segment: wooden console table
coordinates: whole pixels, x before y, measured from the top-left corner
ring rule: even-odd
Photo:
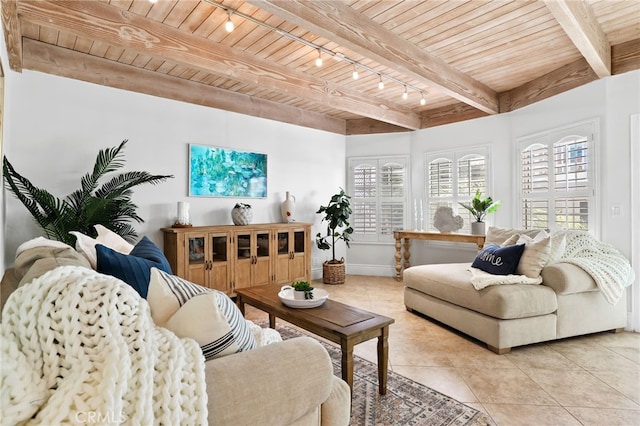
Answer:
[[[396,280],[402,281],[402,269],[410,268],[410,249],[411,239],[457,242],[475,243],[479,251],[482,250],[486,236],[484,235],[479,235],[455,233],[446,233],[419,231],[400,230],[394,232],[396,254],[395,254]],[[402,254],[402,241],[404,238],[404,249]],[[404,256],[404,262],[401,261]]]

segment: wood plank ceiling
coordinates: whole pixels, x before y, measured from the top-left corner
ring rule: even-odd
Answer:
[[[363,0],[326,1],[260,0],[124,0],[78,1],[2,0],[2,18],[11,69],[18,72],[28,69],[343,134],[361,134],[413,130],[511,111],[592,81],[640,68],[640,2],[636,0],[423,0],[419,1]],[[227,33],[224,23],[233,21],[235,29]],[[314,64],[319,55],[324,60],[321,67]]]

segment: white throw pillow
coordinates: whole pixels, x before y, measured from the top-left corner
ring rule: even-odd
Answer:
[[[95,239],[77,231],[68,232],[76,237],[75,249],[87,259],[94,270],[97,269],[97,256],[95,246],[97,244],[101,244],[117,252],[128,255],[133,249],[134,245],[130,244],[120,236],[101,225],[95,225],[94,227],[98,233],[98,237]]]
[[[490,226],[487,231],[484,247],[485,247],[493,243],[500,245],[505,245],[505,242],[515,235],[525,235],[529,236],[533,238],[541,231],[540,229],[530,230],[508,228],[504,228],[492,226]]]
[[[155,268],[152,268],[147,300],[150,307],[152,317],[156,323],[170,330],[180,337],[192,338],[200,344],[206,360],[253,349],[257,346],[253,333],[235,303],[223,292],[203,287]]]
[[[70,233],[76,237],[76,242],[75,247],[76,251],[83,255],[89,262],[91,266],[94,270],[97,269],[97,256],[95,246],[99,242],[93,238],[83,234],[77,231],[72,231],[68,233]]]
[[[539,277],[542,270],[549,260],[551,249],[551,237],[544,231],[540,231],[535,238],[525,235],[520,235],[517,244],[525,244],[525,249],[521,257],[517,268],[516,273],[521,275],[525,275],[530,278],[535,278]]]
[[[566,231],[557,231],[551,234],[551,245],[549,259],[547,265],[550,265],[559,262],[563,256],[566,249]]]
[[[129,254],[133,250],[134,246],[118,234],[110,230],[102,225],[99,224],[94,226],[95,230],[97,231],[98,235],[96,239],[99,243],[112,249],[123,254]]]

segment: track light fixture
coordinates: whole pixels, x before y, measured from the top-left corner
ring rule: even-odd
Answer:
[[[251,22],[277,34],[318,51],[318,56],[315,61],[315,65],[319,67],[323,65],[322,52],[338,61],[346,62],[353,65],[353,69],[352,76],[353,80],[359,80],[359,76],[358,67],[372,74],[377,74],[379,77],[378,88],[381,90],[385,88],[385,83],[382,79],[387,80],[404,87],[404,91],[402,95],[403,100],[408,100],[408,89],[421,94],[420,105],[426,105],[423,91],[418,87],[408,84],[397,78],[391,75],[383,73],[357,61],[347,57],[341,52],[336,52],[299,37],[280,28],[275,27],[252,16],[243,13],[238,10],[230,8],[216,0],[202,0],[217,8],[222,9],[227,12],[228,16],[225,26],[225,30],[230,33],[234,30],[235,26],[231,19],[231,15],[234,14],[247,21]],[[153,4],[158,0],[148,0]]]
[[[228,9],[227,11],[228,15],[228,18],[225,24],[225,30],[229,33],[231,33],[234,29],[235,28],[234,24],[231,19],[232,11]]]

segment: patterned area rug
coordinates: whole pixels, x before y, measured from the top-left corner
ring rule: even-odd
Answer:
[[[354,356],[354,386],[350,426],[390,426],[411,425],[438,426],[442,425],[461,426],[484,426],[493,424],[487,415],[448,396],[391,371],[388,371],[387,394],[383,396],[378,394],[377,365],[358,356]],[[341,352],[339,346],[318,339],[325,347],[331,356],[335,375],[341,378]],[[278,324],[277,330],[285,340],[305,334],[309,335],[291,327]]]

